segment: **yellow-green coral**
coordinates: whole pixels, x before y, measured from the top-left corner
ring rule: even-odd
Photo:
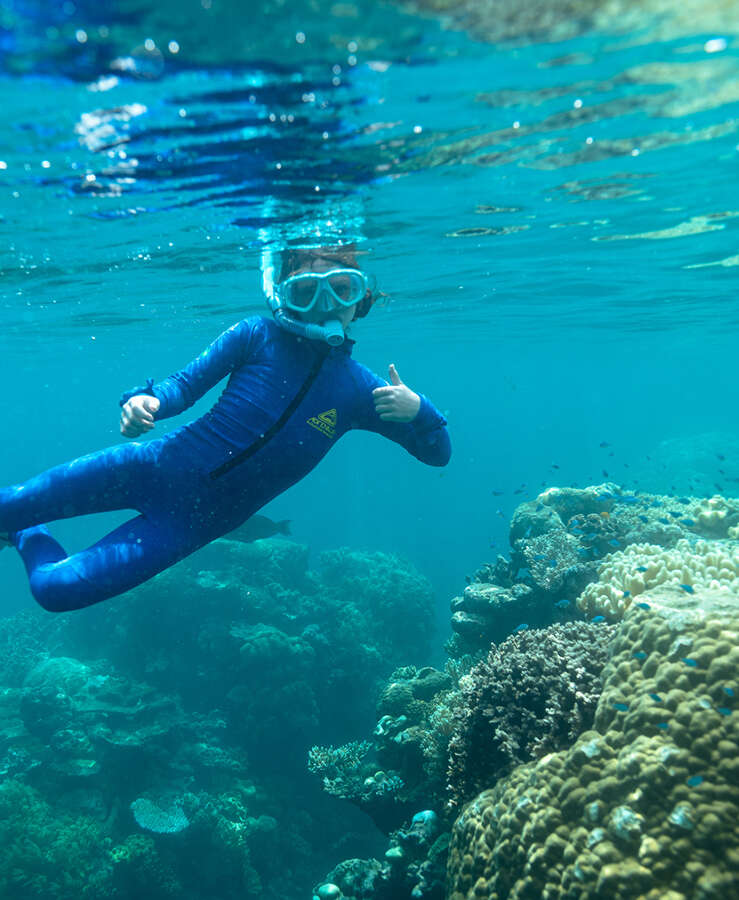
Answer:
[[[577,600],[578,607],[590,616],[601,614],[611,619],[619,619],[635,598],[650,590],[663,585],[684,586],[680,589],[687,593],[698,589],[723,590],[739,595],[739,545],[733,542],[699,540],[693,543],[682,539],[671,550],[652,544],[633,544],[625,549],[605,556],[598,571],[598,580],[588,585]]]
[[[697,589],[693,596],[665,586],[650,595],[655,602],[647,611],[634,606],[625,613],[613,645],[613,655],[604,673],[604,690],[596,711],[595,730],[583,734],[572,747],[516,769],[511,776],[469,803],[455,824],[450,848],[448,900],[509,900],[612,897],[651,900],[727,897],[739,895],[739,705],[737,701],[739,662],[739,600],[726,592]]]

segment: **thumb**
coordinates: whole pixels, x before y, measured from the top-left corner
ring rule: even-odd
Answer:
[[[144,402],[146,409],[150,412],[155,412],[159,409],[160,403],[159,399],[153,396],[147,398]]]
[[[389,374],[390,380],[393,385],[399,385],[403,384],[401,379],[394,364],[389,364]]]

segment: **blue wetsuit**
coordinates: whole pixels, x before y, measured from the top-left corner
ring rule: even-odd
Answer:
[[[26,565],[34,598],[47,610],[61,611],[88,606],[134,587],[242,523],[266,503],[304,477],[344,433],[355,428],[374,431],[394,440],[423,462],[441,467],[449,461],[450,446],[444,418],[424,396],[417,416],[410,424],[382,421],[375,411],[372,390],[387,383],[351,358],[352,341],[333,347],[287,333],[271,320],[254,316],[231,327],[183,370],[159,382],[127,392],[121,397],[121,406],[133,395],[147,393],[161,400],[156,420],[180,414],[225,376],[230,376],[225,390],[208,413],[160,438],[113,446],[53,468],[21,484],[0,489],[0,532],[9,532]],[[41,523],[72,516],[121,509],[135,509],[141,513],[87,549],[69,557]]]

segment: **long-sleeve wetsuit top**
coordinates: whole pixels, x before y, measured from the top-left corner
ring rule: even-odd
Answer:
[[[223,534],[310,472],[343,434],[352,429],[372,430],[402,445],[419,460],[429,465],[444,466],[450,458],[450,444],[444,417],[422,394],[419,412],[410,424],[383,421],[375,410],[372,390],[388,383],[351,358],[354,342],[348,339],[337,348],[293,335],[265,317],[250,317],[232,326],[184,369],[156,384],[151,379],[146,385],[122,394],[120,405],[136,394],[153,394],[161,403],[154,419],[171,418],[187,409],[220,380],[229,375],[227,386],[211,410],[198,419],[168,434],[165,439],[182,467],[199,472],[216,492],[228,494],[230,514],[219,508],[219,531]],[[312,371],[315,377],[285,422],[284,414],[309,379]]]
[[[396,441],[425,464],[445,466],[451,453],[444,418],[424,396],[417,416],[409,424],[382,421],[374,408],[372,390],[387,383],[351,358],[352,340],[336,348],[288,333],[271,320],[256,316],[237,323],[225,332],[186,368],[156,384],[152,381],[121,396],[121,405],[136,394],[148,393],[160,399],[156,420],[181,414],[225,376],[230,376],[225,389],[212,409],[203,416],[157,439],[116,445],[57,466],[20,484],[0,489],[0,532],[7,532],[24,560],[34,598],[48,610],[61,611],[84,607],[129,590],[242,523],[268,501],[308,474],[343,434],[354,428],[374,431]],[[45,523],[68,516],[132,508],[140,513],[89,547],[70,556],[50,534]]]

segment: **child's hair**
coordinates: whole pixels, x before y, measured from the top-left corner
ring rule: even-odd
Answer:
[[[280,283],[304,266],[309,266],[317,259],[326,260],[341,267],[361,270],[356,258],[359,253],[355,243],[349,243],[344,245],[333,245],[298,248],[287,248],[280,253],[279,276],[275,283]],[[352,321],[365,317],[369,312],[376,300],[385,295],[372,284],[368,289],[365,295],[357,305]]]

